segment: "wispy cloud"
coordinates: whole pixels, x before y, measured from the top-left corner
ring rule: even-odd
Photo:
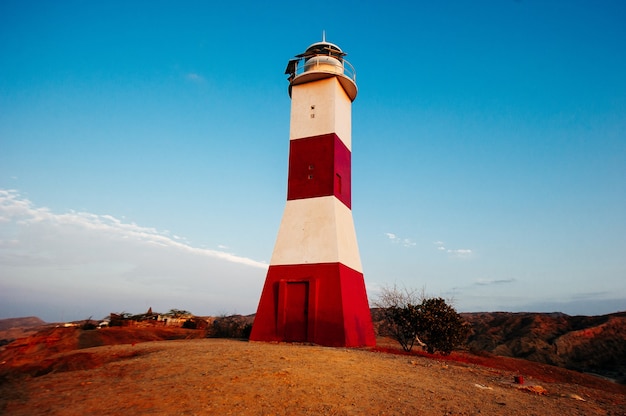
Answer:
[[[455,257],[464,258],[470,257],[473,253],[473,250],[469,249],[450,249],[446,247],[444,242],[439,240],[432,243],[438,251],[441,251],[449,254]]]
[[[192,82],[199,83],[204,83],[205,81],[204,77],[196,73],[192,72],[186,74],[186,79]]]
[[[504,279],[488,279],[482,278],[475,281],[475,285],[483,286],[494,285],[498,285],[512,283],[516,281],[517,280],[512,278]]]
[[[399,244],[405,247],[412,247],[416,245],[416,243],[411,240],[412,239],[398,237],[396,234],[387,232],[385,235],[390,241],[396,244]]]
[[[197,248],[182,242],[182,238],[178,236],[170,236],[168,232],[160,232],[154,228],[140,226],[134,223],[125,223],[109,214],[100,215],[91,213],[70,211],[64,214],[56,214],[45,208],[35,208],[29,200],[21,197],[17,191],[11,190],[0,190],[0,221],[7,222],[14,221],[21,226],[32,226],[36,224],[46,225],[49,230],[54,230],[60,233],[68,233],[72,230],[79,231],[99,232],[101,237],[106,237],[110,239],[129,239],[134,241],[159,245],[208,257],[218,258],[229,262],[242,264],[253,267],[268,268],[265,263],[221,251]]]
[[[455,250],[449,249],[448,248],[447,253],[449,253],[460,256],[464,256],[472,254],[472,250],[470,249],[453,249]]]
[[[55,294],[44,301],[53,304],[68,302],[68,298],[94,299],[88,306],[114,310],[115,304],[126,300],[122,308],[129,309],[146,301],[156,308],[160,302],[173,307],[185,308],[197,313],[206,310],[254,309],[261,289],[267,264],[227,252],[194,247],[182,237],[133,223],[128,223],[113,216],[81,212],[56,213],[46,208],[38,207],[15,190],[0,190],[0,316],[15,315],[9,308],[21,309],[14,299],[29,299],[37,293]]]

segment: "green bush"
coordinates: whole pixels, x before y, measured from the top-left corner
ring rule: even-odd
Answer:
[[[405,351],[411,351],[415,342],[418,340],[418,330],[417,325],[419,312],[417,306],[410,304],[403,306],[390,306],[382,310],[383,321],[381,329],[384,335],[387,335],[399,342],[402,347]]]
[[[189,319],[188,319],[182,324],[182,328],[189,329],[197,329],[197,325],[198,326],[196,321]]]
[[[91,317],[88,318],[88,319],[84,321],[82,325],[79,327],[83,330],[93,330],[97,329],[97,325],[91,320]]]
[[[419,344],[430,353],[440,352],[445,355],[449,354],[453,349],[465,343],[470,331],[470,327],[455,310],[452,306],[448,305],[443,298],[427,298],[423,291],[417,296],[414,291],[405,290],[398,290],[394,285],[393,289],[385,288],[382,293],[376,305],[381,308],[382,322],[380,328],[381,334],[389,336],[398,341],[405,351],[411,351],[415,343]]]
[[[213,322],[212,328],[209,331],[209,337],[218,338],[230,338],[245,339],[249,338],[252,326],[246,317],[239,315],[234,315],[230,316],[221,316],[216,318]]]
[[[470,327],[456,311],[453,307],[447,304],[443,298],[431,298],[424,300],[418,308],[416,327],[418,335],[422,342],[426,344],[426,350],[431,354],[438,351],[445,355],[450,354],[453,349],[465,343],[469,334]]]

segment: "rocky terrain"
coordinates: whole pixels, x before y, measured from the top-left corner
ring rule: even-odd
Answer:
[[[242,415],[335,414],[339,415],[364,414],[393,415],[409,414],[438,415],[444,414],[519,415],[535,414],[610,415],[626,416],[626,386],[584,372],[624,380],[626,312],[592,317],[529,313],[477,313],[462,315],[474,327],[467,350],[453,352],[450,356],[430,355],[416,348],[410,353],[403,352],[395,341],[379,337],[375,348],[356,349],[330,348],[298,344],[252,343],[240,340],[206,339],[209,335],[244,336],[254,316],[238,316],[205,319],[212,324],[198,329],[187,329],[143,322],[127,326],[96,329],[95,325],[44,324],[38,317],[0,321],[0,389],[0,414],[24,415],[141,414],[235,414]]]
[[[462,313],[463,318],[472,325],[472,332],[468,340],[468,350],[478,355],[490,354],[524,359],[577,371],[597,374],[626,385],[626,312],[597,316],[571,316],[561,313],[525,313],[492,312],[488,313]],[[132,336],[134,340],[126,339],[122,332],[116,333],[114,328],[105,332],[84,332],[74,340],[75,348],[81,348],[120,343],[139,342],[162,339],[174,339],[189,336],[189,332],[176,333],[176,328],[160,329],[155,331],[136,328]],[[17,339],[23,338],[43,330],[40,336],[47,337],[45,330],[54,332],[54,328],[63,325],[46,323],[35,317],[0,319],[0,352],[8,344]],[[213,318],[204,318],[212,325],[203,333],[221,337],[245,337],[255,316],[251,315]],[[36,345],[41,344],[32,338],[29,343]],[[376,322],[377,311],[373,310],[373,317]],[[196,337],[203,337],[200,332]]]
[[[495,313],[468,313],[461,315],[472,324],[473,332],[468,341],[468,345],[471,351],[492,353],[496,355],[520,358],[553,365],[578,371],[598,374],[626,384],[626,312],[617,313],[600,316],[571,316],[560,313],[516,313],[499,312]]]
[[[85,330],[78,327],[57,326],[15,341],[0,351],[0,414],[21,415],[86,415],[152,414],[287,415],[502,415],[626,415],[626,387],[592,376],[526,360],[461,352],[444,357],[417,351],[404,354],[392,340],[377,338],[377,348],[352,349],[283,343],[259,343],[230,339],[207,339],[205,330],[158,327],[121,327]]]
[[[18,318],[0,319],[0,348],[16,339],[21,338],[34,333],[46,326],[45,322],[39,318],[35,317],[24,317],[22,318]]]
[[[18,318],[0,319],[0,331],[5,331],[16,328],[23,329],[42,326],[46,323],[38,317],[21,317],[23,318]]]

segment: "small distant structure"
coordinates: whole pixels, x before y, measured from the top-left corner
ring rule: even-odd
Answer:
[[[153,312],[151,306],[145,314],[132,315],[127,313],[111,313],[108,322],[108,326],[127,326],[148,327],[155,326],[179,327],[201,329],[208,327],[208,322],[203,318],[197,317],[190,312],[182,310],[173,309],[166,313],[161,313]]]
[[[185,322],[194,319],[194,315],[186,311],[181,311],[173,310],[165,314],[160,314],[156,315],[156,322],[162,322],[164,326],[169,326],[182,327]]]

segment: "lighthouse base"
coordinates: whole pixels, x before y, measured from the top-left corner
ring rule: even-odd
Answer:
[[[347,347],[375,346],[375,336],[362,273],[354,270],[340,263],[325,263],[321,264],[285,265],[270,265],[250,337],[251,341],[286,342],[308,342],[326,346]]]

